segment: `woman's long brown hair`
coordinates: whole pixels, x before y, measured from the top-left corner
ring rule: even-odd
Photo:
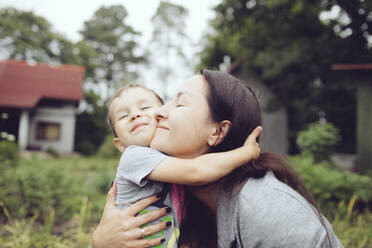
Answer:
[[[228,151],[242,146],[246,138],[258,125],[262,126],[260,107],[256,96],[253,90],[246,85],[242,84],[239,79],[225,72],[204,69],[199,72],[208,83],[208,88],[207,98],[212,119],[217,122],[224,120],[229,120],[232,124],[229,132],[220,144],[211,148],[209,152],[217,152]],[[288,185],[299,193],[310,203],[314,206],[317,215],[321,223],[326,230],[328,239],[331,245],[329,234],[316,202],[309,191],[305,186],[302,180],[294,171],[284,158],[277,154],[273,153],[261,153],[258,159],[250,162],[238,168],[226,176],[220,181],[223,190],[230,192],[237,188],[240,189],[249,178],[261,178],[265,176],[268,171],[272,171],[277,179]],[[216,218],[208,207],[186,190],[185,194],[184,217],[181,227],[180,234],[180,245],[188,247],[217,247],[217,231]]]

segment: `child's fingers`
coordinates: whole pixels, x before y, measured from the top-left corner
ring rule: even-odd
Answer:
[[[252,132],[250,136],[252,137],[252,139],[256,140],[259,135],[260,135],[263,130],[264,129],[260,126],[257,126]]]
[[[261,133],[263,129],[262,128],[261,126],[257,126],[250,134],[246,140],[245,145],[246,145],[252,142],[256,142],[257,138]]]

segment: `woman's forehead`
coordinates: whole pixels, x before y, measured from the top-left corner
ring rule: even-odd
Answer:
[[[201,95],[205,97],[206,96],[207,88],[207,84],[203,76],[198,74],[199,75],[195,75],[185,80],[181,85],[178,90],[176,94],[176,96],[182,94],[186,94],[192,96],[199,96]]]

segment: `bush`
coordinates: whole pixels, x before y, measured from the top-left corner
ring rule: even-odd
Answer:
[[[46,153],[50,154],[51,155],[55,158],[59,158],[60,156],[59,152],[54,148],[53,147],[49,147],[46,149]]]
[[[2,140],[1,142],[0,140],[0,166],[3,165],[7,166],[10,165],[17,165],[19,158],[19,149],[16,143],[11,141]]]
[[[2,191],[3,195],[5,192],[6,205],[13,216],[24,218],[22,217],[32,216],[39,213],[42,221],[46,215],[47,216],[52,209],[57,208],[56,215],[58,219],[66,219],[71,211],[73,211],[73,206],[69,204],[74,196],[71,194],[73,185],[63,168],[57,168],[53,166],[43,166],[36,160],[28,160],[27,165],[19,166],[17,170],[9,173],[13,178],[7,178],[7,182],[8,186]],[[13,182],[10,188],[9,186],[9,182]]]
[[[113,135],[109,135],[107,136],[106,137],[104,143],[101,145],[98,151],[98,156],[104,157],[107,158],[119,158],[121,154],[119,150],[114,146],[113,141],[114,136]]]
[[[332,154],[333,148],[340,140],[339,132],[337,128],[336,128],[330,123],[323,123],[325,124],[317,123],[309,124],[306,130],[299,132],[298,136],[296,141],[298,146],[304,155],[305,154],[312,155],[317,163],[323,160],[329,160],[329,156]]]
[[[329,162],[324,161],[317,164],[312,157],[300,155],[300,156],[289,157],[289,161],[297,172],[303,179],[306,185],[322,207],[332,210],[341,202],[347,203],[353,196],[357,198],[356,207],[360,210],[364,209],[369,206],[372,202],[372,179],[371,177],[343,171],[339,169],[331,168]]]
[[[94,155],[96,151],[96,149],[94,145],[87,141],[83,141],[83,142],[77,144],[75,148],[75,150],[83,155],[87,156]]]

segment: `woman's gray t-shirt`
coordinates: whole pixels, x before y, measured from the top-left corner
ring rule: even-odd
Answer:
[[[218,197],[217,210],[218,242],[218,247],[225,248],[233,247],[246,248],[310,248],[327,248],[331,247],[328,240],[326,231],[319,219],[314,208],[298,193],[287,185],[277,180],[272,172],[268,172],[263,178],[258,179],[250,178],[241,189],[240,191],[235,194],[227,193],[222,190]],[[324,218],[327,228],[332,246],[332,248],[341,248],[343,247],[339,240],[334,233],[331,226],[328,221]]]

